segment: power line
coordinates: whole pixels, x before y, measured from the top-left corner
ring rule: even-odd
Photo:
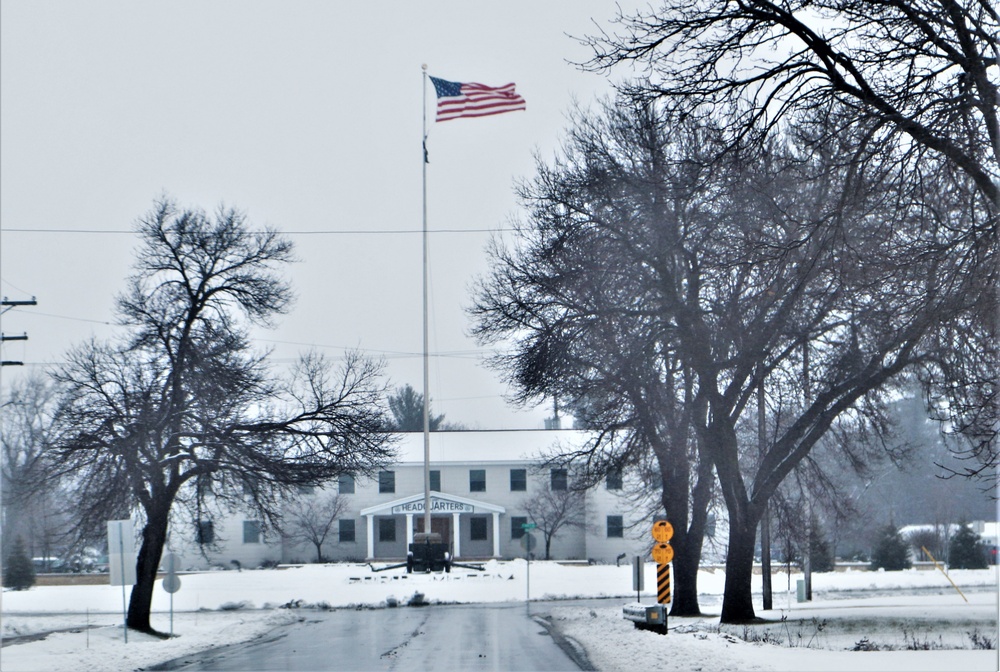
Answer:
[[[281,235],[420,235],[423,231],[404,229],[340,230],[326,229],[328,230],[298,231],[276,231]],[[95,229],[22,228],[1,228],[0,234],[7,233],[81,234],[135,235],[136,231],[128,230]],[[517,231],[512,228],[480,229],[458,228],[451,229],[429,229],[427,233],[438,234],[484,234],[510,232]]]
[[[40,316],[75,321],[112,326],[118,326],[114,322],[106,320],[100,320],[68,316],[64,315],[53,314],[42,312],[34,311],[30,314],[34,316]]]

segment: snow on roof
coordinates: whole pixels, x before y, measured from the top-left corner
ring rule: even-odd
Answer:
[[[904,537],[917,532],[926,531],[937,532],[946,530],[949,536],[955,534],[958,529],[958,523],[953,523],[948,525],[937,525],[931,524],[911,525],[904,526],[900,528],[900,534]],[[984,540],[996,540],[1000,531],[1000,523],[988,521],[972,521],[967,523],[971,528],[975,532]]]
[[[485,463],[536,462],[540,454],[550,451],[558,446],[582,446],[591,433],[578,430],[503,430],[499,431],[455,431],[433,432],[429,433],[430,459],[431,463]],[[418,432],[400,434],[397,446],[397,464],[423,463],[424,447],[423,434]]]

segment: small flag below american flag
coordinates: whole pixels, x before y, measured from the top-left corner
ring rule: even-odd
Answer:
[[[501,87],[491,87],[477,83],[461,83],[430,77],[435,89],[438,101],[436,118],[437,122],[463,117],[479,117],[526,109],[526,101],[515,92],[515,84],[511,83]]]

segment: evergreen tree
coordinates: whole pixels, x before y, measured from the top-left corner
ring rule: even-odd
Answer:
[[[811,571],[816,572],[829,572],[834,570],[834,557],[829,543],[815,519],[809,531],[810,563]]]
[[[32,562],[26,551],[22,537],[18,536],[15,541],[10,553],[6,559],[3,580],[3,585],[14,590],[26,590],[33,586],[37,580]]]
[[[889,523],[883,530],[873,550],[871,568],[875,569],[882,568],[892,571],[911,568],[912,564],[909,554],[909,546],[900,533],[894,523]]]
[[[392,429],[401,432],[416,432],[423,431],[423,420],[424,396],[408,384],[397,388],[395,393],[388,397],[388,404],[394,420]],[[445,416],[443,414],[435,416],[431,411],[429,406],[429,431],[439,431]]]
[[[959,525],[959,530],[952,538],[949,545],[948,563],[951,568],[958,569],[982,569],[987,567],[986,556],[980,536],[973,531],[968,525],[963,523]]]

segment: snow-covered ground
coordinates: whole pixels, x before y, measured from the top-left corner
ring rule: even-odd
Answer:
[[[793,592],[800,575],[774,575],[774,610],[757,614],[772,622],[752,627],[718,625],[718,607],[724,583],[722,571],[703,571],[698,578],[705,617],[670,619],[668,636],[638,630],[622,618],[621,604],[634,600],[630,566],[569,566],[537,561],[530,565],[531,600],[602,597],[615,598],[592,608],[551,604],[552,621],[562,632],[582,644],[598,670],[668,669],[673,670],[879,670],[998,670],[998,569],[950,571],[964,598],[939,571],[857,572],[814,574],[812,603],[797,603]],[[130,632],[126,644],[122,626],[122,592],[119,586],[37,586],[28,591],[3,591],[0,615],[5,646],[0,651],[0,668],[5,672],[31,671],[134,670],[211,647],[247,641],[299,618],[305,609],[384,605],[393,598],[403,604],[417,591],[432,603],[469,603],[525,600],[526,594],[526,562],[489,562],[484,573],[457,569],[450,575],[407,575],[398,570],[373,575],[365,564],[314,565],[272,570],[222,571],[185,575],[173,601],[173,639],[163,640]],[[153,625],[163,631],[171,630],[170,595],[156,586]],[[647,565],[645,586],[655,587],[655,567]],[[32,642],[21,636],[60,630]],[[652,604],[652,591],[645,591],[641,601]],[[991,641],[993,649],[976,648]]]

